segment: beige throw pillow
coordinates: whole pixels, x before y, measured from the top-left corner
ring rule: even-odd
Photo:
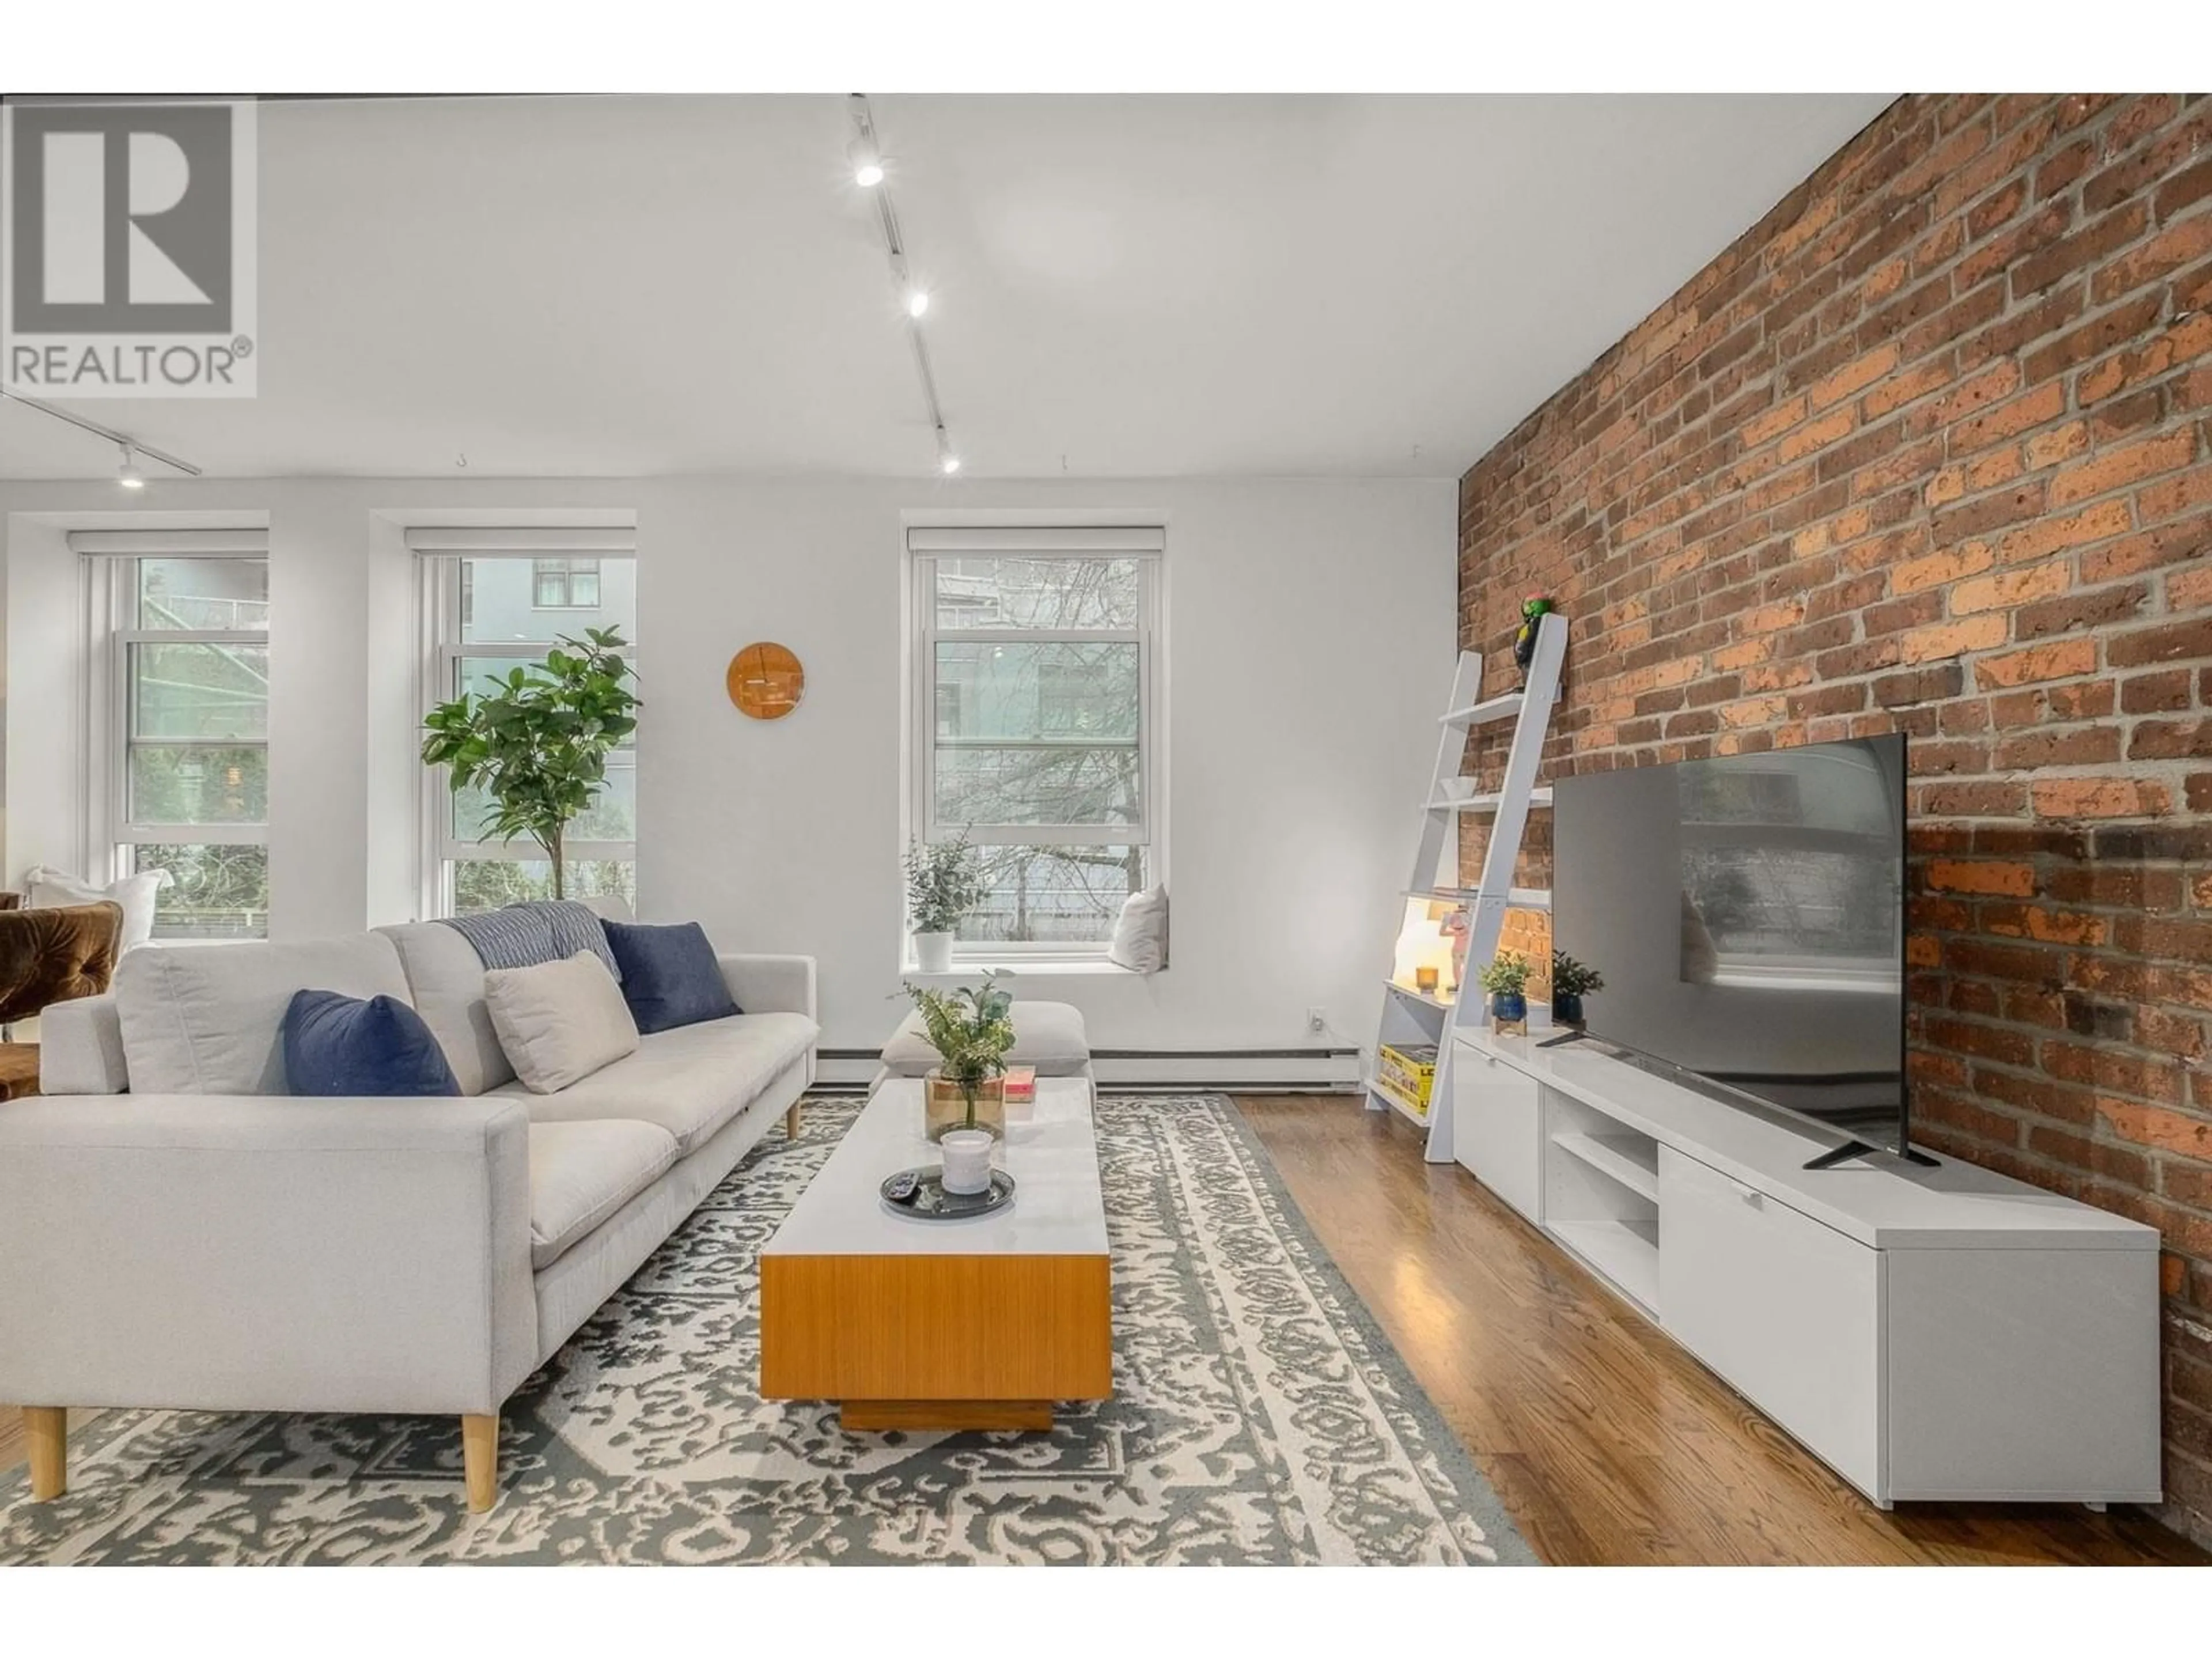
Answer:
[[[567,959],[525,968],[488,970],[484,975],[484,995],[492,1025],[505,1054],[527,1090],[546,1095],[567,1088],[637,1049],[640,1036],[617,983],[595,953],[584,950]]]

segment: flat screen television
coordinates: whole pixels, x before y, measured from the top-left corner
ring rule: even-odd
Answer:
[[[1584,997],[1588,1037],[1724,1100],[1780,1111],[1834,1132],[1843,1143],[1812,1163],[1820,1166],[1876,1150],[1930,1162],[1911,1149],[1905,1058],[1904,897],[1905,747],[1900,734],[1568,776],[1554,783],[1553,944],[1603,975],[1603,989]]]

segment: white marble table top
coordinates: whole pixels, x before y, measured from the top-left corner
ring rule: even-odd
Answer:
[[[1092,1086],[1087,1079],[1039,1078],[1034,1103],[1009,1105],[1006,1139],[994,1150],[994,1164],[1013,1176],[1018,1187],[1012,1204],[988,1215],[954,1220],[927,1220],[900,1213],[883,1203],[878,1188],[885,1177],[903,1169],[939,1164],[942,1159],[923,1135],[922,1084],[918,1079],[886,1079],[763,1250],[763,1255],[1107,1255],[1109,1248],[1092,1117]]]

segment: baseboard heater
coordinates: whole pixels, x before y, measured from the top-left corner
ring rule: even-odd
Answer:
[[[1333,1092],[1357,1088],[1360,1076],[1360,1052],[1356,1047],[1311,1047],[1187,1049],[1098,1048],[1093,1051],[1093,1070],[1101,1086],[1137,1089],[1197,1088],[1248,1092],[1322,1091]],[[866,1084],[878,1070],[878,1049],[825,1048],[817,1051],[820,1081],[826,1086]]]

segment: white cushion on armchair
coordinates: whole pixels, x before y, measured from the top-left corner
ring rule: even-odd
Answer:
[[[25,879],[25,908],[42,908],[104,902],[116,902],[125,913],[118,945],[118,956],[149,941],[155,924],[158,890],[173,880],[167,871],[155,871],[124,877],[100,887],[51,866],[40,866],[29,870]]]

